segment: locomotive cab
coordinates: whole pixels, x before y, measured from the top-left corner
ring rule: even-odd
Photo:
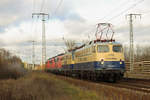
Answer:
[[[125,70],[124,55],[123,48],[121,44],[120,43],[112,42],[107,42],[103,43],[97,43],[96,46],[96,56],[97,54],[96,59],[95,70],[100,71],[101,71],[101,74],[102,72],[105,78],[103,79],[108,79],[109,77],[109,80],[114,80],[112,81],[119,79],[121,79],[123,76]]]
[[[120,69],[118,70],[123,69],[124,71],[124,55],[122,45],[118,43],[103,43],[101,44],[97,44],[97,51],[96,49],[97,53],[96,51],[97,55],[97,63],[98,61],[97,68],[100,69],[107,69],[105,70],[113,69]]]

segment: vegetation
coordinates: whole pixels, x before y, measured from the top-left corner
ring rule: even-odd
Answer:
[[[143,60],[148,61],[150,60],[150,46],[148,45],[143,46],[141,45],[136,45],[135,50],[134,48],[134,53],[135,61],[145,61]],[[129,56],[130,58],[129,54],[130,55],[129,51],[129,47],[125,45],[124,48],[125,57],[125,61],[129,61]]]
[[[110,85],[107,84],[102,82],[98,83],[91,82],[87,81],[80,80],[67,77],[68,78],[61,76],[56,77],[62,80],[64,80],[69,83],[74,85],[75,86],[79,87],[84,90],[87,91],[92,91],[97,93],[100,98],[97,100],[149,100],[150,96],[150,93],[148,93],[136,90],[127,89],[127,88],[115,87],[115,84],[117,84],[116,82],[113,87],[110,82]]]
[[[10,55],[12,54],[4,49],[0,49],[0,64],[2,65],[6,64],[4,65],[8,64],[7,65],[11,63],[21,63],[21,59],[16,56]]]
[[[63,38],[66,48],[65,52],[66,52],[75,48],[77,45],[75,40],[67,40],[64,38]]]
[[[134,62],[135,60],[134,66],[132,71],[130,71],[130,62],[129,64],[130,56],[129,48],[128,46],[124,46],[125,59],[126,63],[126,74],[125,72],[124,77],[133,78],[146,79],[150,79],[150,73],[149,75],[150,71],[150,45],[136,45],[134,49]]]
[[[49,74],[42,72],[32,72],[34,73],[29,73],[29,74],[24,76],[17,80],[10,80],[0,81],[0,98],[2,98],[4,100],[100,100],[98,95],[95,92],[87,90],[85,91],[82,89],[57,78],[55,75]]]
[[[14,55],[10,54],[10,52],[9,52],[4,49],[0,49],[0,79],[9,78],[15,78],[19,77],[19,76],[24,74],[25,70],[24,70],[22,62],[20,58]]]

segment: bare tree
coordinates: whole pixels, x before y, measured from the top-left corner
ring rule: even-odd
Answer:
[[[142,53],[143,56],[143,59],[146,60],[150,60],[150,46],[145,46],[142,51],[143,51],[143,55]]]
[[[0,79],[3,78],[8,78],[13,77],[11,78],[16,78],[24,74],[25,71],[23,67],[23,64],[20,58],[14,55],[11,55],[10,52],[9,52],[4,49],[0,49],[0,75],[1,73]]]
[[[126,45],[124,45],[124,49],[125,61],[129,61],[129,47]]]
[[[85,44],[86,44],[90,42],[89,40],[82,40],[82,43]]]
[[[65,45],[67,49],[67,51],[74,49],[77,45],[76,46],[76,41],[74,40],[67,40],[63,38]],[[65,51],[66,51],[66,50],[65,49]]]
[[[134,52],[135,61],[141,61],[146,60],[150,60],[150,46],[148,45],[144,46],[138,45],[136,45]],[[124,47],[125,61],[129,61],[129,47],[125,45]]]

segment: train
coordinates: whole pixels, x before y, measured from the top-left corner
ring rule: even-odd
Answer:
[[[123,78],[124,73],[125,71],[125,67],[124,54],[122,44],[111,39],[112,40],[97,40],[99,39],[91,41],[90,42],[74,48],[65,53],[60,54],[56,56],[50,58],[46,61],[46,65],[45,70],[48,72],[54,73],[56,74],[68,76],[75,77],[83,79],[94,80],[100,80],[104,81],[115,82]]]

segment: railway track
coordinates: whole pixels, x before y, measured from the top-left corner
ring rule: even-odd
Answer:
[[[136,83],[134,82],[144,84],[149,84],[150,86],[150,80],[144,79],[140,79],[128,78],[123,78],[121,81],[125,82]]]
[[[101,82],[97,81],[96,83],[97,83],[110,86],[121,88],[131,89],[132,90],[141,91],[146,93],[150,93],[150,80],[138,79],[129,79],[125,78],[127,79],[124,78],[124,79],[115,83]]]
[[[137,91],[141,91],[146,93],[150,93],[150,85],[144,85],[146,84],[142,85],[144,84],[140,84],[125,82],[111,83],[107,83],[103,82],[105,83],[101,82],[98,84],[108,85],[106,86],[111,86],[119,88],[123,88]]]
[[[144,80],[138,79],[124,79],[115,83],[111,83],[99,81],[84,80],[80,80],[75,78],[76,79],[68,77],[67,78],[63,76],[58,76],[68,81],[73,80],[75,80],[70,82],[72,82],[79,81],[77,82],[83,81],[88,82],[93,84],[94,87],[94,83],[96,85],[102,86],[101,85],[108,87],[106,86],[110,87],[109,86],[117,88],[121,88],[133,90],[142,92],[146,93],[150,93],[150,80],[146,80],[142,79]],[[84,85],[83,86],[84,88]]]

